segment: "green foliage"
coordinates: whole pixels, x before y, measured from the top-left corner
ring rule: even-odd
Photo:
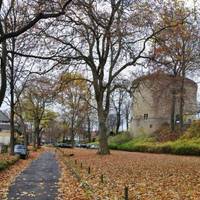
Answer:
[[[196,121],[195,120],[187,130],[183,136],[181,137],[184,138],[200,138],[200,120]]]
[[[171,133],[170,128],[167,124],[164,124],[160,129],[150,136],[146,136],[144,135],[137,137],[132,138],[125,135],[121,135],[110,138],[109,143],[109,145],[111,149],[115,149],[129,151],[143,152],[156,153],[165,153],[181,155],[200,155],[200,121],[195,121],[187,130],[185,134],[181,137],[179,139],[179,132],[175,133]]]
[[[19,159],[19,156],[14,156],[14,157],[1,160],[0,161],[0,171],[1,171],[7,168],[11,165],[15,164]]]
[[[119,145],[129,141],[132,139],[131,135],[128,133],[123,133],[119,134],[115,136],[109,138],[109,143],[112,144],[118,144]]]
[[[110,148],[113,149],[129,151],[141,152],[156,153],[165,153],[181,155],[200,155],[200,138],[196,139],[197,138],[188,139],[184,139],[182,138],[175,141],[171,141],[160,143],[162,142],[157,142],[154,137],[141,136],[143,137],[138,137],[134,138],[131,140],[122,144],[110,143]]]
[[[99,141],[95,141],[97,142],[92,142],[86,144],[92,144],[99,145]]]
[[[7,153],[8,151],[8,145],[3,145],[1,153]]]
[[[58,113],[55,112],[51,110],[47,109],[45,109],[43,116],[41,120],[41,125],[42,127],[47,128],[51,122],[52,123],[55,119],[56,121],[57,116],[58,118]]]

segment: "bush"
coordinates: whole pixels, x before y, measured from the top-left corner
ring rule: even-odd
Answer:
[[[184,135],[183,134],[182,138],[195,138],[193,137],[198,138],[200,138],[200,120],[196,121],[194,121],[191,125],[186,131]]]
[[[140,152],[157,153],[164,153],[182,155],[200,155],[200,138],[186,139],[179,139],[175,141],[170,141],[162,143],[158,142],[156,142],[155,138],[151,137],[146,137],[142,136],[142,137],[133,138],[133,139],[129,141],[122,144],[111,143],[109,146],[112,149]]]
[[[109,144],[115,144],[119,145],[127,142],[131,140],[132,138],[132,136],[128,133],[121,133],[117,135],[112,137],[109,137]]]
[[[14,164],[19,160],[19,156],[10,156],[6,154],[4,154],[6,155],[2,154],[0,160],[0,171],[5,169],[9,167],[9,166]]]
[[[143,136],[139,136],[141,137],[137,137],[133,138],[127,142],[119,144],[116,143],[116,141],[112,141],[112,143],[109,143],[109,147],[112,149],[116,149],[128,151],[137,151],[141,152],[146,151],[150,148],[150,144],[154,141],[154,139],[149,137]]]
[[[3,145],[2,152],[3,153],[7,153],[8,151],[8,145]]]
[[[8,165],[9,164],[5,161],[0,161],[0,171],[6,169]]]
[[[177,129],[175,132],[172,132],[169,124],[167,123],[163,123],[165,124],[162,124],[160,128],[153,133],[152,136],[153,137],[157,140],[156,141],[160,142],[173,141],[177,140],[180,136],[181,134],[179,130],[178,129],[179,128],[175,128]]]

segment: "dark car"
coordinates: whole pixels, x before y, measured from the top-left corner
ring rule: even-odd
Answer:
[[[58,147],[63,148],[72,148],[72,145],[67,143],[58,143],[54,146]]]
[[[81,144],[80,147],[83,148],[87,148],[87,144]]]
[[[19,155],[20,157],[25,159],[26,158],[28,157],[28,149],[24,146],[26,145],[20,144],[18,144],[14,146],[14,153]]]

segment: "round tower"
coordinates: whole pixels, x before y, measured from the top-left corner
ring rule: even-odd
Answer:
[[[150,75],[144,76],[136,80],[137,88],[134,92],[133,97],[132,113],[131,124],[131,128],[130,132],[134,135],[147,134],[151,134],[156,130],[164,123],[170,123],[171,119],[172,109],[174,110],[174,117],[177,123],[179,123],[181,95],[183,99],[184,124],[188,124],[192,122],[196,117],[197,105],[197,84],[193,81],[187,78],[183,79],[182,77],[176,77],[169,75],[161,73],[156,73]]]

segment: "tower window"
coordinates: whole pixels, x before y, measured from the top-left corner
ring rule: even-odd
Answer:
[[[144,114],[144,120],[147,120],[148,118],[148,114]]]

